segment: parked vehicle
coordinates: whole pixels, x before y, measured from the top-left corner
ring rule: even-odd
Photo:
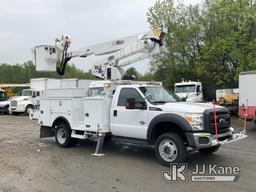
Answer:
[[[29,88],[30,85],[26,84],[0,84],[0,113],[9,114],[9,108],[11,101],[10,101],[12,97],[16,96],[20,96],[23,89],[25,89]]]
[[[6,101],[7,98],[6,97],[5,90],[4,90],[0,88],[0,113],[8,114],[9,113],[9,109],[7,108],[9,108],[9,104],[10,102],[8,100]]]
[[[0,88],[0,101],[4,101],[6,98],[5,90],[4,90]]]
[[[26,89],[22,90],[22,92],[21,96],[13,97],[10,102],[9,110],[12,114],[16,115],[22,113],[28,115],[30,110],[34,109],[38,104],[38,100],[40,96],[40,95],[44,94],[45,89],[48,88],[53,88],[60,87],[60,81],[59,79],[41,78],[30,79],[30,89]]]
[[[121,81],[124,73],[123,67],[148,57],[151,55],[161,53],[163,44],[164,32],[158,31],[160,33],[147,33],[139,36],[134,43],[126,45],[126,41],[117,41],[109,42],[68,53],[67,50],[71,42],[69,37],[64,36],[59,40],[57,40],[55,46],[44,45],[38,46],[33,49],[33,59],[36,65],[37,70],[56,70],[60,75],[64,74],[66,65],[69,60],[75,57],[86,57],[90,55],[108,55],[107,61],[99,65],[95,65],[92,71],[96,77],[106,80],[102,82],[92,82],[86,94],[85,89],[75,88],[46,89],[45,94],[40,97],[38,110],[31,113],[30,118],[36,120],[40,125],[40,137],[55,137],[56,143],[61,147],[67,147],[76,145],[79,139],[88,139],[95,135],[98,139],[95,154],[100,156],[99,152],[103,145],[103,141],[106,136],[120,142],[153,145],[158,159],[162,164],[167,165],[170,163],[181,162],[185,159],[188,147],[198,150],[202,153],[207,154],[212,153],[218,150],[221,144],[244,138],[239,134],[235,137],[234,130],[230,125],[230,116],[229,111],[225,108],[220,106],[216,106],[216,117],[212,104],[178,102],[173,94],[164,89],[161,85],[148,82],[133,82]],[[199,83],[194,86],[193,94],[202,94],[202,87]],[[216,131],[214,122],[218,123],[218,138]],[[122,42],[120,47],[115,47],[115,42]]]
[[[225,107],[229,109],[232,115],[233,113],[234,115],[238,113],[238,107],[239,93],[239,89],[235,88],[233,89],[222,89],[216,90],[216,100],[217,104]]]
[[[213,106],[209,104],[202,104],[181,102],[177,102],[174,96],[159,85],[137,84],[120,82],[120,85],[110,81],[102,82],[92,82],[88,91],[88,95],[85,95],[84,89],[75,88],[71,89],[52,89],[46,90],[45,95],[40,98],[40,107],[34,116],[32,112],[31,118],[37,120],[41,127],[41,138],[55,135],[56,143],[61,147],[75,146],[79,139],[87,139],[100,133],[113,137],[113,139],[123,142],[146,144],[155,146],[156,156],[162,164],[167,164],[173,162],[181,162],[186,158],[187,146],[196,149],[203,153],[212,153],[218,150],[220,146],[216,139],[214,125],[213,110]],[[218,130],[219,134],[218,138],[219,142],[228,139],[232,139],[234,129],[230,125],[230,115],[228,110],[223,107],[217,106]]]
[[[28,84],[23,84],[7,83],[2,83],[1,85],[0,83],[0,88],[4,90],[5,91],[5,95],[7,99],[8,99],[15,96],[20,96],[23,89],[27,89],[31,86]]]
[[[256,82],[256,71],[249,71],[245,72],[242,72],[239,77],[239,115],[241,118],[245,118],[246,116],[246,120],[250,121],[254,121],[256,124],[256,89],[253,87],[251,86],[254,85]]]
[[[174,93],[180,98],[180,100],[188,102],[201,102],[203,101],[203,97],[202,86],[201,82],[189,81],[181,81],[183,82],[175,83]]]

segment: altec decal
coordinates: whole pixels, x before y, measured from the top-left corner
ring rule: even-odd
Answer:
[[[123,40],[115,40],[117,41],[113,41],[112,46],[114,46],[124,44],[125,41]]]

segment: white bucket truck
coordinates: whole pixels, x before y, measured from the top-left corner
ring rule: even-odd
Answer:
[[[38,104],[38,100],[41,95],[43,95],[45,90],[47,89],[60,87],[61,83],[60,79],[40,78],[30,79],[30,89],[26,89],[22,90],[22,94],[21,96],[13,97],[10,104],[9,109],[10,112],[15,115],[20,113],[24,113],[27,115],[28,115],[30,110],[35,108]]]
[[[189,81],[181,81],[183,82],[175,83],[175,87],[174,91],[176,95],[180,98],[181,101],[192,102],[201,102],[203,101],[203,97],[202,86],[201,82]]]
[[[216,117],[214,114],[214,108],[212,104],[177,102],[176,97],[163,88],[160,84],[132,82],[122,81],[123,71],[122,67],[140,60],[154,54],[161,52],[164,34],[160,32],[155,34],[149,33],[143,34],[138,37],[134,43],[127,44],[125,38],[103,44],[104,46],[99,45],[85,48],[78,51],[68,53],[67,50],[71,42],[68,36],[63,36],[61,40],[57,40],[55,46],[38,46],[33,49],[33,57],[38,70],[55,71],[57,63],[57,71],[60,75],[64,74],[67,62],[74,57],[86,57],[90,55],[110,55],[105,62],[100,65],[96,65],[92,71],[94,75],[107,81],[91,83],[87,95],[85,95],[84,89],[77,88],[59,89],[47,89],[45,93],[40,99],[40,104],[38,122],[40,125],[40,137],[55,137],[56,143],[61,147],[67,147],[76,145],[79,139],[88,139],[96,135],[98,139],[95,154],[100,155],[105,135],[109,136],[116,140],[126,142],[140,144],[145,144],[154,146],[157,158],[162,164],[166,165],[176,162],[182,162],[186,156],[187,148],[192,148],[198,150],[202,153],[212,153],[218,150],[220,145],[245,138],[246,134],[233,134],[234,130],[230,124],[230,115],[228,110],[224,107],[216,106]],[[216,132],[214,122],[217,122],[218,130],[218,135]],[[133,56],[141,53],[144,55],[136,57]],[[127,61],[120,61],[125,58]]]

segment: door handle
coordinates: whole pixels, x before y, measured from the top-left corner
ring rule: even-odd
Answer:
[[[113,116],[117,116],[117,110],[114,110],[113,112]]]

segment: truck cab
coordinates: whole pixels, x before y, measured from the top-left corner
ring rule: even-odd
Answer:
[[[22,92],[21,96],[15,97],[12,98],[11,101],[10,105],[9,110],[12,114],[17,114],[22,113],[29,114],[29,111],[33,109],[37,106],[39,97],[42,93],[42,91],[30,89],[23,89]]]
[[[179,100],[190,102],[201,102],[203,101],[203,97],[202,86],[201,82],[187,81],[189,82],[183,81],[182,82],[176,83],[175,82],[175,87],[174,91],[176,95],[181,99]]]

